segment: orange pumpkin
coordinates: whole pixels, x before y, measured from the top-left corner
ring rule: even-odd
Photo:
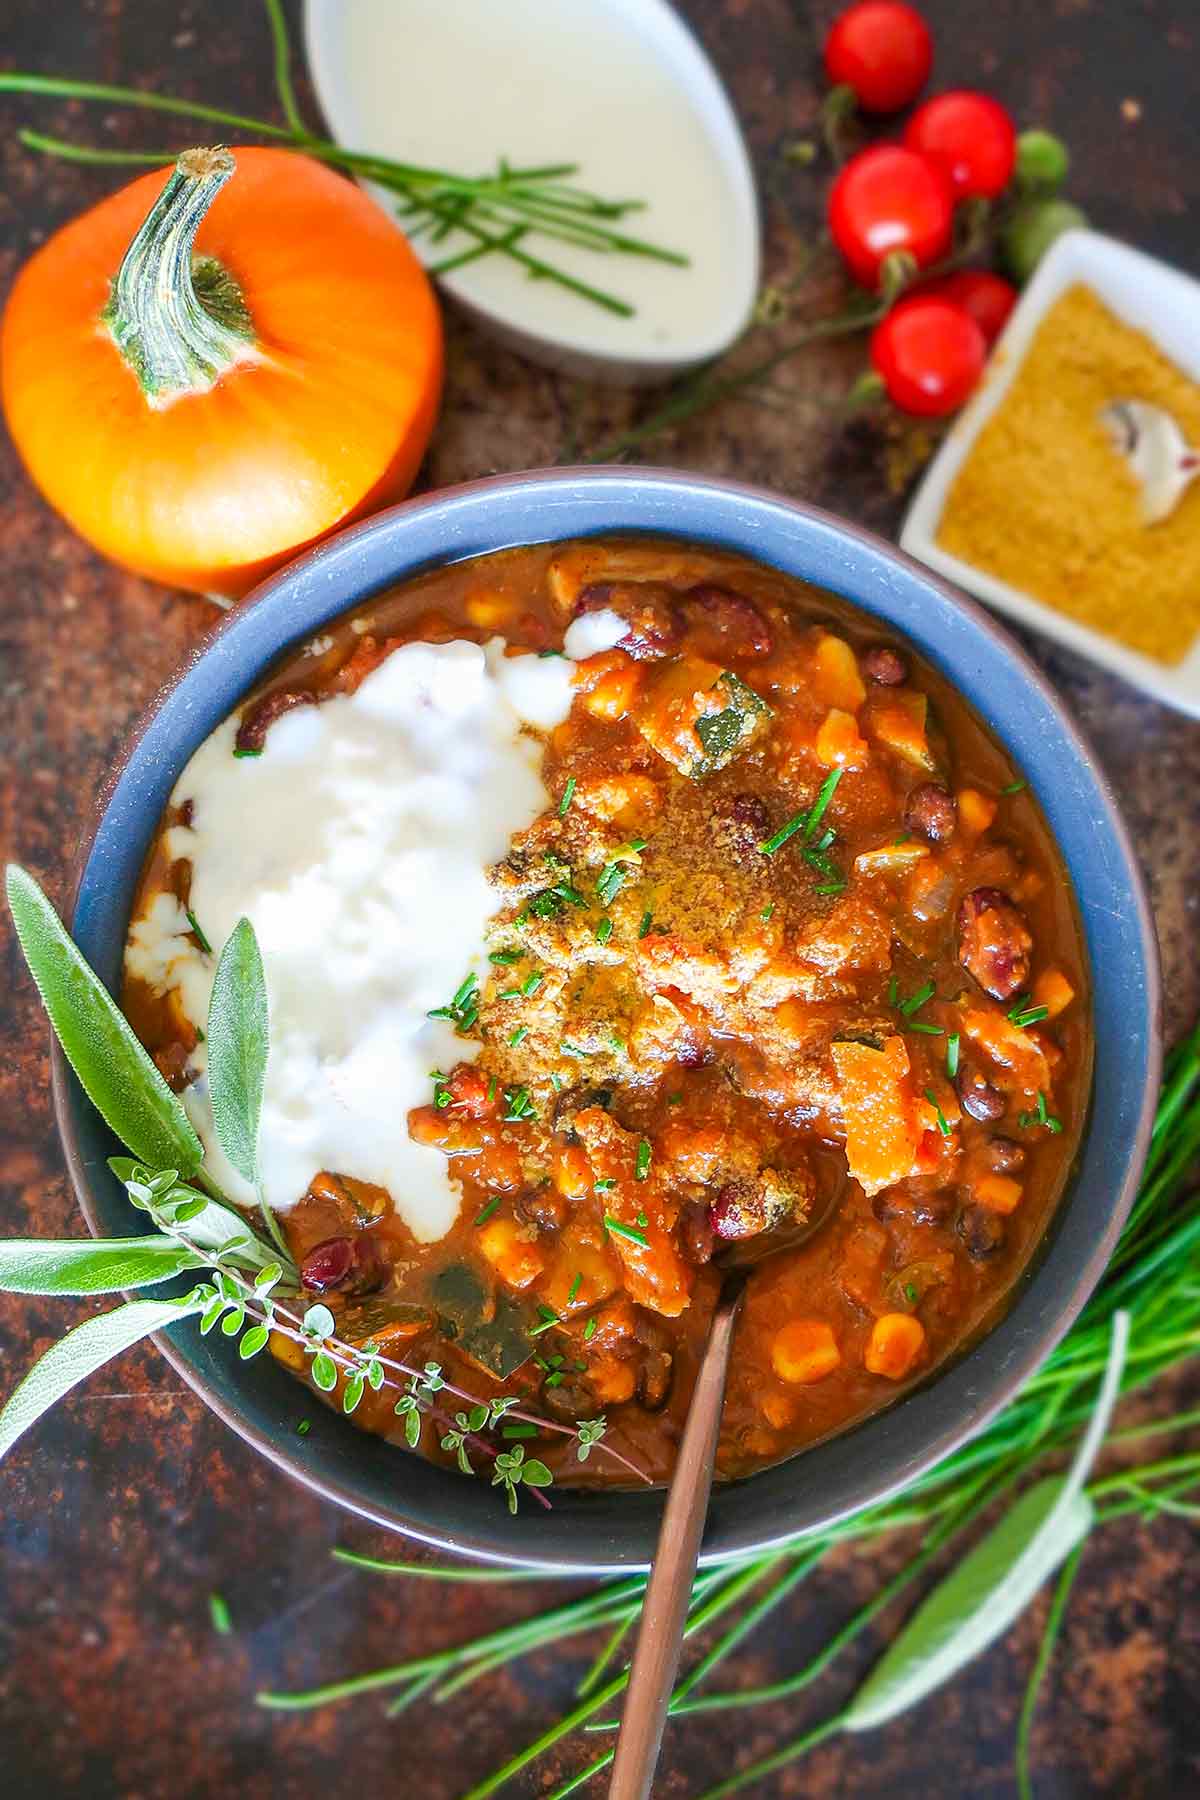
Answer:
[[[104,554],[139,572],[196,591],[237,597],[273,568],[347,521],[408,491],[437,417],[443,362],[441,322],[430,284],[399,228],[358,188],[319,163],[288,150],[241,148],[185,151],[172,172],[147,174],[61,230],[25,266],[10,296],[0,339],[0,377],[8,426],[31,475],[51,505]]]

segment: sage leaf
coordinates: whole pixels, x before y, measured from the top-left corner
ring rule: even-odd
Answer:
[[[244,916],[235,927],[220,955],[211,996],[207,1030],[209,1092],[218,1142],[234,1168],[252,1185],[258,1186],[257,1147],[268,1047],[268,1003],[261,955],[252,925]]]
[[[207,1266],[203,1258],[157,1234],[109,1241],[79,1240],[0,1240],[0,1291],[42,1295],[82,1295],[115,1292],[161,1282],[181,1272]]]
[[[181,1103],[172,1092],[108,992],[76,948],[42,890],[26,870],[11,864],[6,871],[6,890],[17,936],[56,1036],[90,1100],[113,1131],[140,1158],[152,1167],[173,1167],[185,1176],[198,1169],[204,1150]]]
[[[227,1204],[198,1194],[180,1185],[162,1198],[165,1204],[174,1195],[184,1198],[206,1198],[205,1207],[187,1220],[187,1239],[202,1251],[211,1251],[240,1266],[256,1270],[278,1265],[280,1251],[272,1244],[268,1244],[253,1231],[246,1216]],[[131,1159],[122,1157],[109,1158],[109,1167],[125,1187],[138,1181],[148,1173]],[[290,1272],[294,1267],[289,1258],[287,1266]]]
[[[1118,1392],[1128,1344],[1129,1314],[1119,1311],[1114,1315],[1107,1367],[1090,1424],[1065,1475],[1046,1478],[1025,1492],[1002,1520],[927,1596],[855,1695],[841,1720],[844,1729],[858,1731],[877,1728],[915,1705],[948,1680],[1011,1627],[1049,1577],[1087,1536],[1096,1514],[1083,1486],[1107,1429]]]
[[[31,1368],[0,1411],[0,1459],[38,1418],[76,1385],[145,1336],[201,1309],[201,1301],[183,1303],[152,1299],[134,1301],[83,1322],[52,1347]]]

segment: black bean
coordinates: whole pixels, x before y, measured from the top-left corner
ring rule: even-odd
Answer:
[[[1027,1153],[1025,1147],[1013,1140],[1003,1136],[993,1136],[987,1147],[987,1159],[990,1167],[997,1172],[1006,1173],[1015,1173],[1024,1167]]]
[[[969,1203],[960,1214],[956,1228],[970,1258],[979,1261],[986,1260],[998,1252],[1003,1245],[1005,1229],[1002,1217],[993,1211],[977,1203]]]
[[[974,1119],[981,1122],[990,1122],[1002,1117],[1006,1109],[1006,1101],[1003,1093],[985,1078],[979,1070],[965,1063],[961,1068],[956,1079],[956,1085],[962,1107]]]

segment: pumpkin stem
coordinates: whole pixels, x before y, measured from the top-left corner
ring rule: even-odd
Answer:
[[[237,281],[215,257],[193,257],[195,235],[214,198],[235,171],[235,158],[226,147],[190,149],[180,154],[172,173],[126,253],[111,288],[101,319],[152,408],[163,408],[181,396],[208,391],[231,367],[256,353],[253,324]]]

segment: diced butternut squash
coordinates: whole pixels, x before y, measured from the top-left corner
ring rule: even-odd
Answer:
[[[569,1199],[577,1200],[583,1198],[591,1191],[594,1179],[589,1160],[581,1145],[570,1143],[556,1143],[552,1165],[554,1182],[559,1192]]]
[[[847,641],[831,633],[824,633],[818,641],[813,658],[813,686],[817,699],[827,707],[838,708],[854,713],[861,707],[866,697],[866,690],[853,649]]]
[[[929,845],[911,841],[904,843],[889,843],[861,853],[855,858],[854,867],[857,873],[867,876],[902,874],[912,869],[930,854]]]
[[[1010,1177],[998,1174],[989,1173],[980,1177],[974,1184],[973,1191],[976,1202],[992,1211],[1004,1214],[1012,1213],[1020,1203],[1023,1191],[1021,1185]]]
[[[1032,1001],[1034,1006],[1046,1008],[1047,1017],[1052,1019],[1060,1015],[1073,1002],[1075,991],[1062,970],[1048,969],[1038,976],[1033,984]]]
[[[631,708],[641,688],[643,676],[640,666],[622,651],[614,649],[590,658],[578,667],[575,684],[580,696],[580,705],[591,715],[606,722],[616,722],[625,717]]]
[[[483,590],[468,597],[464,609],[468,620],[476,626],[490,630],[498,630],[510,622],[524,603],[516,597],[503,594],[493,590]]]
[[[926,1121],[912,1091],[909,1055],[902,1037],[891,1035],[880,1050],[860,1042],[834,1042],[831,1051],[838,1079],[846,1139],[848,1170],[869,1196],[913,1174]]]
[[[818,732],[816,740],[816,755],[825,767],[857,769],[864,767],[869,758],[869,748],[859,732],[853,713],[834,707],[827,714]]]
[[[776,1333],[771,1345],[771,1361],[776,1374],[790,1384],[809,1384],[823,1379],[839,1366],[841,1357],[833,1331],[825,1321],[813,1319],[797,1319],[789,1322]]]
[[[921,769],[934,771],[935,765],[927,740],[927,698],[922,694],[898,691],[891,700],[875,707],[870,716],[870,729],[877,740],[906,761]]]
[[[1021,1089],[1031,1094],[1050,1085],[1050,1071],[1045,1049],[1034,1032],[1016,1025],[1002,1010],[982,1007],[967,1010],[963,1015],[962,1028],[965,1035],[994,1063],[1001,1067],[1012,1070]]]
[[[870,1373],[896,1380],[906,1377],[924,1350],[927,1336],[918,1318],[908,1313],[893,1312],[884,1314],[875,1320],[864,1354],[864,1365]]]
[[[957,796],[959,826],[962,832],[971,837],[981,836],[993,823],[997,812],[996,798],[970,786],[959,790]]]
[[[477,1241],[481,1252],[503,1282],[514,1289],[521,1290],[532,1284],[543,1272],[544,1260],[536,1245],[522,1237],[521,1230],[514,1219],[497,1216],[480,1229]]]

